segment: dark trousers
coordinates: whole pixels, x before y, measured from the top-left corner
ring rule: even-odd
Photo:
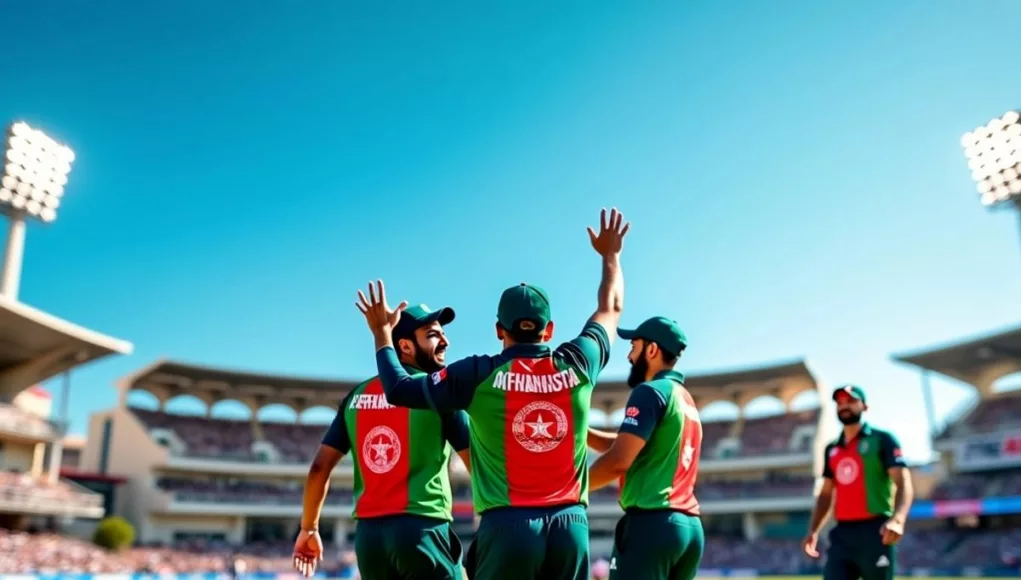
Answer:
[[[500,508],[487,511],[482,515],[479,527],[466,559],[466,567],[471,580],[590,580],[589,530],[587,514],[583,505],[573,505],[550,508]]]
[[[705,539],[703,527],[698,517],[671,510],[628,510],[618,523],[615,532],[613,553],[610,563],[610,580],[690,580],[695,577],[704,551]]]
[[[355,549],[358,567],[362,580],[462,580],[461,564],[462,545],[446,521],[414,515],[401,515],[358,520],[355,532]]]
[[[829,535],[829,547],[823,576],[825,580],[892,580],[895,572],[895,564],[896,550],[894,546],[883,545],[880,530],[887,518],[877,518],[867,520],[848,522],[838,522]]]

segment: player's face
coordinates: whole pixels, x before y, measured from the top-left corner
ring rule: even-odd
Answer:
[[[425,372],[435,372],[445,367],[445,356],[449,343],[442,327],[437,321],[415,331],[415,358],[416,366]]]
[[[646,351],[646,342],[640,339],[631,340],[631,349],[628,355],[628,359],[631,364],[631,369],[627,381],[628,384],[632,389],[646,380],[649,368],[649,364]]]
[[[866,410],[863,402],[847,394],[839,393],[836,399],[838,419],[845,425],[854,425],[860,423],[862,414]]]

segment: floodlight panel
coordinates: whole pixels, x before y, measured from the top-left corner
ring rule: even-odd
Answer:
[[[11,124],[7,132],[3,171],[0,181],[0,185],[7,193],[0,196],[0,206],[6,206],[48,222],[53,221],[67,182],[67,176],[75,159],[74,152],[68,147],[57,142],[41,131],[33,128],[22,121]]]
[[[1021,112],[1010,110],[1001,116],[991,120],[986,124],[963,134],[960,140],[972,179],[976,184],[983,205],[995,205],[1017,199],[1021,196]]]

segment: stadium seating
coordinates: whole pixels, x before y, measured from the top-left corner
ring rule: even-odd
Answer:
[[[792,438],[799,427],[817,424],[819,410],[797,412],[745,420],[741,435],[741,443],[742,455],[764,455],[790,452]],[[810,447],[800,446],[798,451],[808,451]]]
[[[986,473],[972,473],[956,474],[939,484],[933,491],[932,500],[953,500],[978,499],[984,497],[1009,496],[1021,495],[1021,469],[995,471]]]
[[[753,499],[765,497],[805,497],[812,493],[814,478],[810,475],[792,475],[770,472],[763,479],[743,480],[700,480],[696,487],[696,495],[701,501],[743,499]]]
[[[61,481],[51,482],[45,478],[38,478],[26,473],[18,473],[7,471],[0,471],[0,499],[20,503],[30,503],[40,505],[56,505],[70,503],[81,506],[92,507],[101,505],[102,496]]]
[[[1006,428],[1021,427],[1021,394],[1013,392],[1007,394],[979,401],[975,408],[960,421],[950,425],[944,433],[943,437],[964,435],[990,432]]]
[[[298,506],[302,500],[303,488],[300,481],[283,482],[261,481],[249,479],[212,479],[162,477],[156,482],[159,488],[172,494],[181,501],[227,503],[292,504]],[[331,490],[326,499],[326,504],[350,504],[352,497],[351,489],[345,489],[337,486]]]
[[[170,414],[140,409],[132,409],[133,413],[150,431],[154,429],[164,429],[172,431],[185,445],[187,449],[186,454],[193,457],[226,458],[241,460],[256,460],[250,448],[255,440],[250,421],[243,421]]]

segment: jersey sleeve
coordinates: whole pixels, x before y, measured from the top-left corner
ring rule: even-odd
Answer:
[[[579,336],[572,340],[559,346],[556,352],[566,360],[586,373],[590,383],[595,383],[609,360],[610,344],[608,335],[604,327],[600,323],[589,321],[583,328]]]
[[[343,454],[349,453],[351,449],[351,443],[348,434],[345,416],[345,409],[347,408],[350,398],[350,394],[342,400],[336,415],[323,438],[321,444],[335,449]]]
[[[378,372],[388,402],[393,405],[419,409],[430,409],[441,412],[468,408],[470,404],[476,388],[492,371],[492,360],[488,357],[474,356],[459,360],[437,372],[412,376],[403,368],[394,349],[389,346],[379,350],[376,355]]]
[[[834,444],[831,443],[825,447],[823,461],[823,468],[822,477],[828,479],[834,479],[834,474],[831,467],[829,459],[831,451],[834,448]]]
[[[629,433],[637,436],[646,441],[650,438],[655,428],[659,423],[666,411],[666,401],[661,393],[647,384],[640,384],[634,389],[629,397],[625,411],[625,416],[619,429],[619,433]]]
[[[899,441],[893,434],[884,432],[883,435],[881,449],[881,457],[882,463],[885,469],[890,469],[896,467],[908,467],[903,457],[901,446]]]
[[[469,446],[469,421],[467,413],[461,410],[442,414],[443,424],[442,426],[444,438],[456,452],[465,451]]]

